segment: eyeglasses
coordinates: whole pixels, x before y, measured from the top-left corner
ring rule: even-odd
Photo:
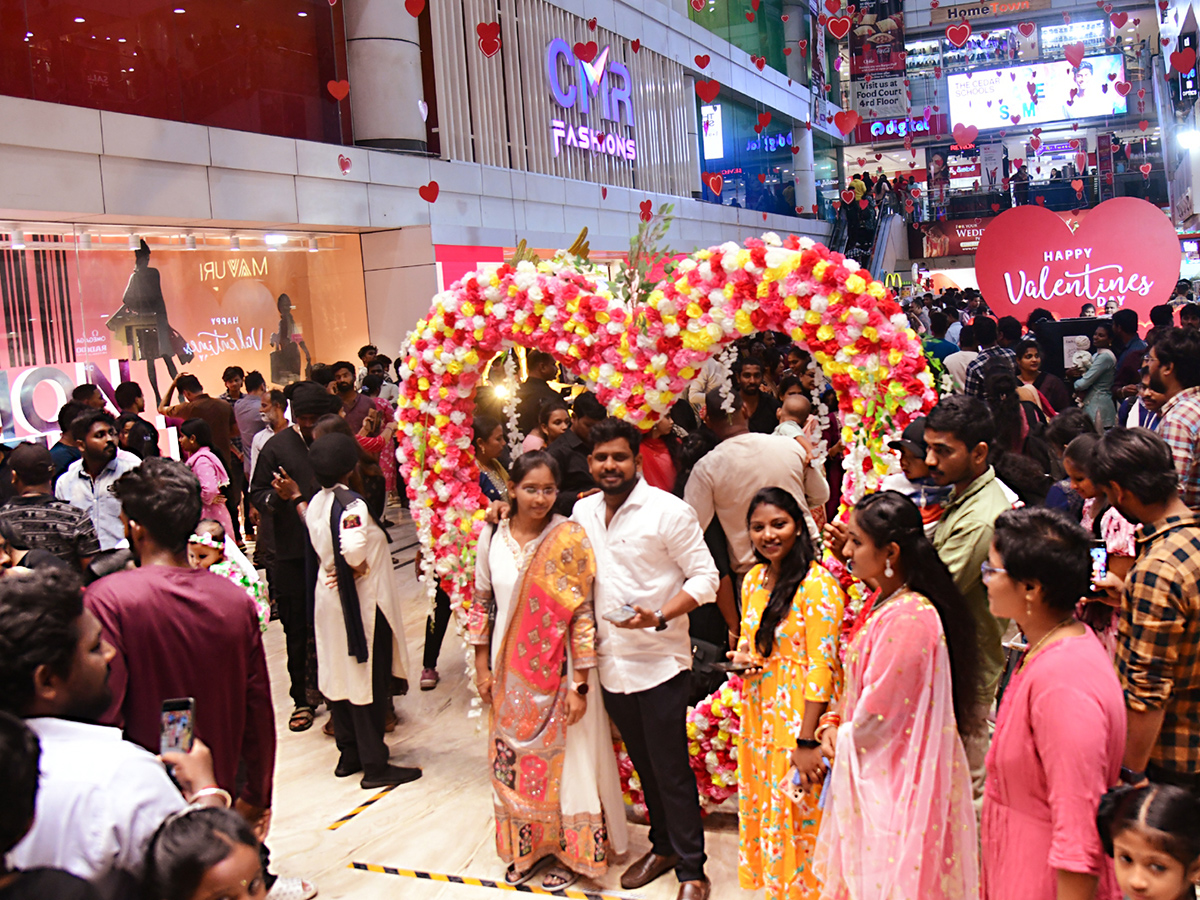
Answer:
[[[538,489],[531,487],[520,487],[521,493],[528,497],[533,498],[540,495],[544,497],[551,498],[556,496],[559,490],[555,487]]]
[[[986,584],[995,573],[1006,573],[1006,569],[999,567],[995,567],[985,561],[982,562],[980,567],[982,580]]]

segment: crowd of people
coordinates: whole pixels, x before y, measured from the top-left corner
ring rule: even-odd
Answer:
[[[906,311],[946,389],[935,407],[888,442],[896,463],[877,491],[840,510],[843,436],[837,397],[805,349],[770,331],[743,339],[729,374],[715,360],[649,432],[609,415],[591,392],[560,382],[553,357],[530,351],[516,396],[481,388],[473,426],[480,487],[490,506],[476,549],[474,596],[462,623],[474,654],[474,686],[488,711],[487,751],[497,849],[507,884],[556,891],[603,876],[631,844],[612,735],[618,733],[638,776],[649,820],[649,851],[624,863],[620,887],[634,891],[673,870],[680,900],[709,898],[702,810],[688,745],[688,709],[736,673],[742,700],[738,755],[738,885],[790,900],[898,897],[1063,900],[1194,897],[1200,866],[1200,331],[1175,325],[1170,305],[1143,338],[1136,314],[1119,309],[1096,321],[1090,347],[1059,376],[1042,370],[1041,310],[1024,323],[991,317],[981,296],[971,292],[914,298]],[[372,789],[416,782],[423,770],[391,761],[385,734],[396,727],[392,697],[408,691],[410,670],[385,514],[396,480],[390,362],[364,346],[360,362],[314,366],[310,378],[274,391],[259,374],[230,367],[220,399],[180,372],[158,408],[177,436],[178,461],[147,419],[136,383],[117,387],[118,420],[93,385],[78,389],[61,411],[56,445],[20,444],[4,459],[0,541],[0,779],[11,802],[0,815],[0,897],[276,897],[312,897],[311,883],[272,876],[268,846],[277,740],[262,635],[275,616],[284,628],[291,731],[311,729],[321,703],[339,756],[333,774]],[[160,753],[163,701],[193,698],[195,740],[190,750]],[[437,657],[454,610],[441,589],[427,626],[420,688],[437,689]]]

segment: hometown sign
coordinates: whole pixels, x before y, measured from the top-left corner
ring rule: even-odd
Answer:
[[[572,46],[559,37],[547,44],[545,68],[553,101],[562,109],[578,113],[592,121],[611,122],[610,127],[591,124],[575,124],[564,119],[552,119],[550,125],[556,158],[564,147],[574,147],[583,151],[632,161],[637,158],[635,138],[614,131],[623,121],[628,128],[633,129],[632,81],[628,69],[623,63],[609,59],[610,47],[598,48],[595,42]]]
[[[1146,320],[1152,307],[1167,301],[1179,276],[1181,257],[1179,241],[1170,220],[1157,207],[1141,199],[1123,197],[1105,201],[1077,220],[1070,215],[1061,216],[1038,205],[1019,206],[999,214],[984,230],[976,256],[976,275],[985,299],[997,316],[1014,315],[1023,322],[1033,308],[1043,307],[1060,317],[1077,317],[1084,302],[1101,307],[1111,299],[1138,312],[1141,319]]]

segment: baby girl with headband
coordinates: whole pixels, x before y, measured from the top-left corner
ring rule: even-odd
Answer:
[[[227,579],[245,590],[253,602],[261,630],[266,632],[270,618],[270,604],[262,597],[262,585],[257,572],[249,561],[235,545],[227,541],[225,530],[221,523],[213,519],[202,519],[188,541],[189,562],[192,567],[206,569]]]

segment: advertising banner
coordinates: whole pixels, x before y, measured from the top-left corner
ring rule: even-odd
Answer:
[[[872,143],[901,140],[910,134],[914,136],[937,136],[948,133],[948,117],[943,113],[932,114],[928,119],[920,117],[909,119],[900,117],[861,123],[854,129],[854,143]]]
[[[1117,92],[1115,85],[1124,82],[1123,57],[1119,54],[1085,58],[1077,71],[1065,60],[949,75],[947,81],[951,122],[955,124],[973,125],[981,130],[1005,128],[1021,123],[1030,124],[1126,114],[1126,99]]]
[[[984,230],[976,256],[976,274],[985,300],[997,315],[1013,315],[1023,321],[1034,307],[1043,307],[1060,317],[1075,316],[1084,302],[1100,307],[1111,299],[1138,312],[1141,318],[1148,318],[1151,307],[1167,301],[1180,274],[1180,245],[1170,219],[1155,205],[1137,198],[1121,197],[1103,202],[1081,218],[1069,213],[1058,214],[1037,205],[1019,206],[999,214]]]
[[[930,10],[930,20],[934,25],[968,20],[975,22],[990,18],[1007,18],[1021,16],[1031,11],[1050,9],[1052,5],[1052,0],[1000,0],[993,2],[974,0],[974,2],[952,5],[942,4]]]
[[[904,118],[908,111],[903,75],[874,77],[870,80],[851,80],[851,107],[865,119],[894,118]]]
[[[889,74],[902,76],[905,70],[904,47],[903,3],[898,0],[867,0],[858,5],[859,13],[849,34],[850,72],[852,81],[868,75],[873,78]]]
[[[979,156],[983,175],[982,184],[987,190],[999,190],[1002,186],[1003,178],[1002,163],[1003,145],[999,143],[989,143],[979,146]]]
[[[945,221],[921,225],[923,256],[927,258],[935,258],[975,254],[984,231],[993,220],[991,217],[971,220]]]

